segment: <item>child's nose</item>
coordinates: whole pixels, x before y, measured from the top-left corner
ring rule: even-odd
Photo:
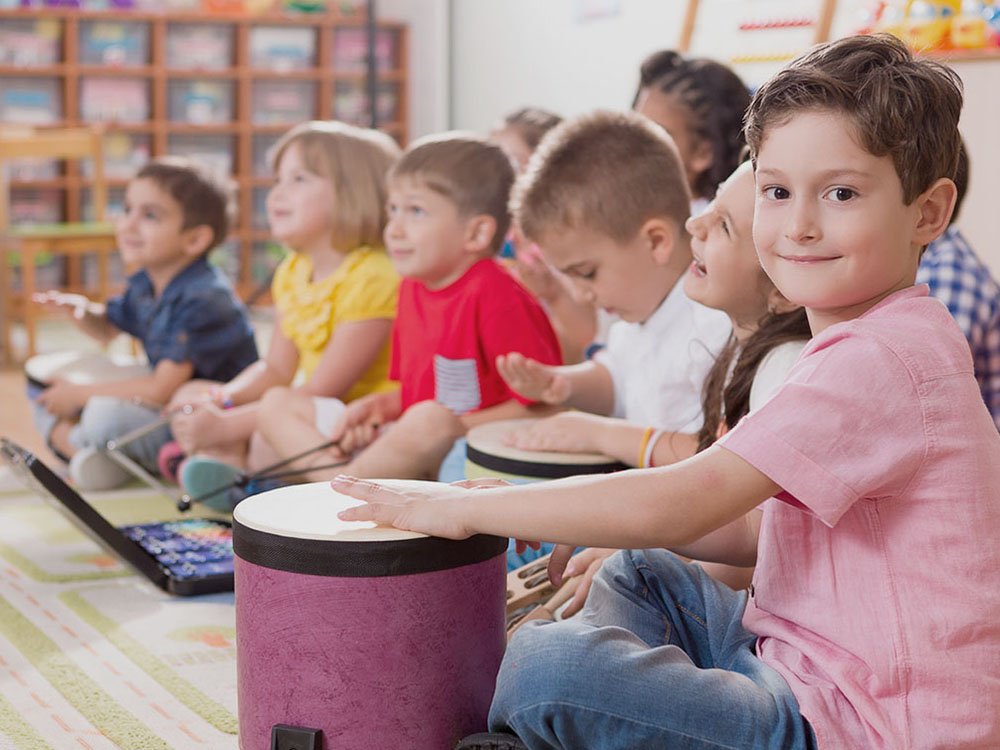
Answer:
[[[813,241],[819,238],[820,234],[816,213],[812,205],[806,201],[799,201],[793,205],[785,230],[786,237],[796,242],[806,242]]]
[[[700,216],[690,216],[685,223],[685,229],[692,237],[696,237],[700,239],[704,237],[705,227],[704,214]]]

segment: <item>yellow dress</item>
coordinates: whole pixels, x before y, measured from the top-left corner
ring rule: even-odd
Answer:
[[[316,282],[311,281],[314,263],[307,255],[293,252],[286,257],[276,269],[271,288],[273,300],[279,313],[282,332],[295,344],[299,354],[299,369],[306,379],[312,375],[335,328],[341,323],[379,318],[395,319],[399,278],[389,258],[382,250],[364,246],[351,251],[331,275]],[[390,350],[389,341],[371,366],[351,388],[345,400],[349,401],[369,393],[390,390],[398,386],[387,379]]]

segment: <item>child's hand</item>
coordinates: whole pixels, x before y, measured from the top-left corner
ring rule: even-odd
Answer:
[[[222,410],[210,403],[199,403],[192,409],[177,414],[171,419],[170,428],[175,440],[179,443],[186,454],[190,455],[202,449],[233,441],[228,434],[226,418]]]
[[[575,548],[570,545],[558,544],[551,554],[548,569],[549,578],[558,587],[565,579],[578,576],[582,577],[571,601],[561,613],[564,618],[571,616],[580,610],[585,603],[594,577],[605,560],[618,550],[607,548],[587,548],[570,558]]]
[[[558,372],[558,368],[542,364],[517,352],[497,356],[496,363],[498,371],[509,387],[518,394],[527,399],[552,405],[559,405],[568,400],[571,394],[571,386],[569,380]]]
[[[85,315],[89,299],[84,295],[51,290],[44,292],[35,292],[31,298],[32,302],[42,307],[50,313],[57,313],[78,319],[82,319]]]
[[[88,396],[87,392],[79,386],[62,379],[56,379],[37,397],[37,402],[41,405],[50,413],[62,419],[68,419],[74,417],[85,406]]]
[[[442,483],[428,484],[428,490],[422,492],[397,490],[369,481],[342,475],[331,481],[332,488],[343,494],[362,500],[366,503],[340,512],[337,517],[345,521],[373,521],[378,524],[450,539],[465,539],[474,533],[462,520],[461,508],[471,493],[476,491]]]
[[[558,451],[575,453],[600,452],[601,417],[580,412],[565,412],[539,420],[524,428],[507,434],[503,439],[504,444],[523,450],[542,451]]]
[[[329,450],[337,458],[349,458],[353,453],[366,447],[374,441],[380,428],[389,420],[380,407],[381,401],[376,393],[353,401],[346,406],[339,427],[331,436],[331,440],[336,440],[338,444]]]

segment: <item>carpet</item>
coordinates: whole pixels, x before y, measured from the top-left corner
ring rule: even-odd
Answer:
[[[204,748],[212,750],[237,749],[237,727],[234,607],[232,593],[183,598],[171,597],[125,567],[39,497],[21,486],[0,466],[0,750],[75,750]],[[134,487],[113,492],[89,494],[87,499],[115,525],[180,518],[171,501],[149,489]]]

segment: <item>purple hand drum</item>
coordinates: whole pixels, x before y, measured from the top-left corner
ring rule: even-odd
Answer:
[[[234,530],[239,732],[240,750],[269,750],[275,724],[322,730],[321,748],[416,748],[431,750],[450,748],[465,735],[484,730],[496,676],[505,645],[506,539],[481,535],[457,542],[365,523],[339,521],[336,512],[359,503],[322,482],[281,488],[247,498],[235,508]],[[420,487],[425,482],[385,481],[392,486]]]

